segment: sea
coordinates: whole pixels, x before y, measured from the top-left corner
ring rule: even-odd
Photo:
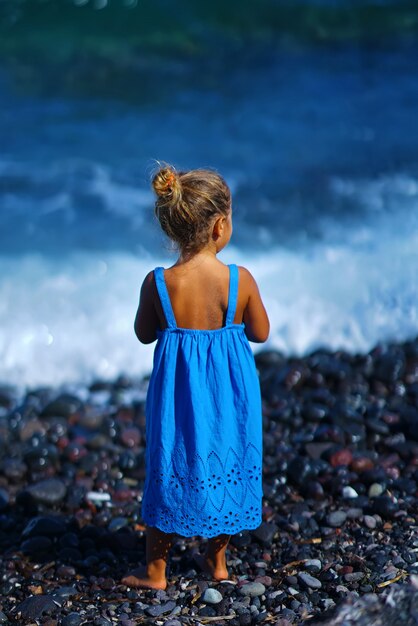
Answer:
[[[170,266],[177,258],[154,218],[151,178],[159,163],[168,162],[180,170],[201,167],[214,168],[223,175],[232,190],[234,228],[232,242],[220,255],[222,261],[246,266],[256,278],[271,321],[271,335],[264,346],[253,344],[254,350],[277,349],[287,356],[303,356],[322,348],[363,354],[380,343],[409,340],[418,336],[418,10],[413,2],[284,2],[265,0],[259,3],[158,1],[150,8],[144,2],[103,0],[4,2],[1,7],[0,122],[0,382],[30,387],[114,379],[120,374],[139,378],[150,372],[154,345],[140,345],[132,330],[143,277],[157,265]]]

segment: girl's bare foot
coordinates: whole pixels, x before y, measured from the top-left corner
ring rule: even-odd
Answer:
[[[167,582],[166,578],[152,578],[148,575],[146,566],[140,566],[140,567],[131,571],[131,572],[121,579],[121,583],[129,587],[134,588],[142,588],[161,589],[165,590],[167,586]]]
[[[228,571],[226,567],[216,563],[209,557],[196,552],[192,555],[194,560],[199,567],[203,572],[208,574],[212,576],[216,580],[224,580],[228,579]]]

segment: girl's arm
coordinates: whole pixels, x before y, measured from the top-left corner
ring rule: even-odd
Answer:
[[[245,325],[245,332],[248,339],[253,342],[262,343],[266,341],[268,337],[270,329],[269,319],[260,295],[257,283],[249,271],[240,266],[240,279],[242,282],[243,292],[246,299],[243,315],[243,321]]]
[[[135,333],[141,343],[147,344],[151,343],[157,339],[157,330],[159,327],[159,321],[155,305],[156,288],[152,270],[145,278],[141,288],[139,304],[135,319],[134,326]]]

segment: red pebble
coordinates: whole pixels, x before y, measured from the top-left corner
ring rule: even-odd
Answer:
[[[134,495],[132,490],[128,489],[121,488],[114,492],[113,497],[114,500],[119,502],[130,501],[132,500]]]
[[[272,520],[275,514],[275,513],[272,507],[266,505],[262,507],[262,516],[264,521],[268,521]]]
[[[139,445],[141,441],[141,433],[137,428],[133,427],[128,427],[123,430],[120,437],[123,444],[127,447],[132,448]]]
[[[342,466],[347,466],[351,463],[353,459],[352,452],[348,449],[343,449],[333,453],[330,457],[330,463],[333,467]]]
[[[374,468],[374,465],[373,460],[367,457],[357,457],[352,460],[351,464],[351,468],[354,472],[359,473],[370,470]]]

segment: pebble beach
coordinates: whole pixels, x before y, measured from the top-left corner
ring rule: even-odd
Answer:
[[[166,590],[129,589],[119,582],[129,569],[145,561],[145,527],[140,514],[145,472],[145,403],[147,380],[121,376],[111,382],[98,379],[88,384],[19,389],[10,385],[0,385],[0,569],[0,624],[41,624],[53,626],[158,624],[168,626],[211,624],[242,626],[265,623],[281,626],[298,623],[360,625],[417,625],[418,620],[418,339],[400,343],[381,343],[364,355],[320,349],[304,357],[290,357],[272,349],[255,354],[263,398],[263,522],[257,529],[234,534],[227,549],[228,580],[216,582],[197,570],[191,552],[203,549],[206,538],[176,536],[170,555]]]

